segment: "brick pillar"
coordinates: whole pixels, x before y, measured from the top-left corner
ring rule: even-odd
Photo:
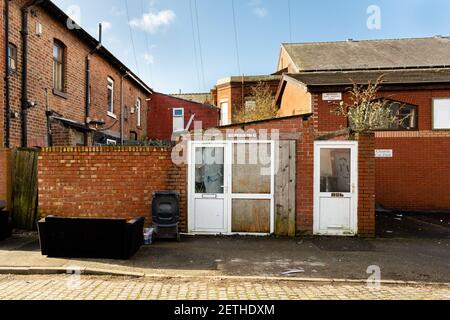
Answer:
[[[8,208],[9,208],[11,197],[11,149],[6,149],[0,148],[0,199],[7,201]]]
[[[358,232],[361,237],[375,237],[375,223],[376,225],[375,216],[375,135],[372,133],[357,134],[357,140],[359,144],[358,151],[358,159],[359,188],[358,211]]]

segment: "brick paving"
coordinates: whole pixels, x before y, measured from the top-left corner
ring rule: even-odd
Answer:
[[[425,300],[450,300],[450,285],[383,285],[378,289],[370,289],[364,284],[332,284],[269,280],[265,281],[246,279],[229,279],[223,280],[200,278],[184,279],[174,279],[105,277],[83,276],[79,277],[66,275],[42,276],[24,276],[2,275],[0,279],[0,300],[31,300],[35,299],[58,300],[190,300],[281,300],[318,300],[322,299],[345,300],[398,300],[412,299]]]

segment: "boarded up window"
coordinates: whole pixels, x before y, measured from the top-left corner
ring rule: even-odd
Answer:
[[[237,199],[232,200],[232,231],[238,233],[270,233],[270,210],[271,200],[257,200]]]
[[[248,144],[236,144],[233,146],[234,150],[233,171],[232,178],[233,182],[232,189],[234,194],[271,194],[271,144],[260,144],[250,143]]]

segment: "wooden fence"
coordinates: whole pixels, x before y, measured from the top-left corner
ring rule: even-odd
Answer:
[[[36,222],[38,218],[37,202],[38,190],[37,168],[39,151],[35,149],[22,149],[13,149],[12,156],[12,218],[14,228],[30,230],[34,230],[36,227]]]

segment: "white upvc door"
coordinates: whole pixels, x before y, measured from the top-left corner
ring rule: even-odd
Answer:
[[[342,236],[353,236],[358,234],[358,223],[357,219],[358,207],[358,155],[357,157],[358,146],[357,142],[327,142],[315,142],[314,173],[314,234],[319,235]]]
[[[189,183],[189,192],[190,196],[189,211],[188,227],[190,233],[204,233],[223,234],[228,232],[228,187],[227,183],[229,174],[229,166],[226,165],[226,159],[228,148],[227,143],[192,143],[190,148]]]

